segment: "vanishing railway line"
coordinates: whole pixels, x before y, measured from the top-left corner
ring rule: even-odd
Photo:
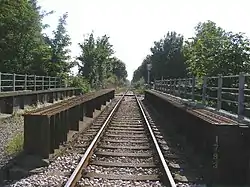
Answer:
[[[126,95],[120,98],[120,99],[112,110],[107,119],[102,123],[96,123],[86,132],[94,137],[94,138],[85,152],[80,162],[71,176],[65,185],[66,187],[75,186],[84,186],[88,185],[105,186],[112,186],[116,185],[121,186],[128,185],[133,186],[137,185],[144,186],[176,186],[175,182],[171,174],[155,137],[153,131],[148,122],[142,108],[139,100],[133,95]]]
[[[26,186],[28,184],[32,186],[63,186],[67,187],[92,186],[141,186],[145,187],[150,186],[160,187],[161,186],[180,187],[193,186],[193,184],[200,184],[200,175],[194,175],[193,168],[188,166],[189,161],[185,159],[186,154],[175,145],[164,136],[154,117],[151,113],[150,108],[132,93],[128,92],[121,96],[116,96],[86,130],[75,135],[72,140],[67,143],[64,150],[59,156],[55,158],[48,168],[41,173],[27,178],[13,184],[10,186]]]
[[[157,186],[196,187],[214,183],[220,180],[216,179],[224,173],[226,166],[221,164],[226,161],[236,156],[226,157],[223,151],[227,154],[229,150],[225,151],[223,147],[227,147],[224,140],[224,132],[220,132],[213,127],[219,123],[234,124],[234,121],[230,119],[200,108],[196,109],[186,109],[186,112],[203,120],[198,122],[196,118],[193,120],[191,115],[187,116],[182,113],[175,111],[179,106],[171,99],[175,108],[166,107],[167,103],[163,96],[158,96],[156,92],[153,100],[153,93],[147,91],[143,101],[132,93],[127,92],[123,95],[117,95],[114,97],[114,91],[107,91],[102,93],[97,93],[91,98],[78,97],[72,98],[62,103],[55,104],[51,107],[47,107],[33,111],[30,115],[35,117],[37,122],[41,116],[50,119],[42,128],[49,127],[50,131],[48,139],[39,139],[37,144],[32,145],[33,147],[40,148],[39,143],[44,146],[45,151],[56,149],[61,145],[62,149],[51,158],[49,166],[29,172],[37,173],[19,181],[6,181],[6,185],[14,186],[63,186],[67,187],[78,186]],[[69,129],[78,130],[80,125],[84,130],[75,134],[70,141],[62,140],[61,137],[66,137]],[[235,147],[235,150],[242,145],[242,136],[241,131],[232,134],[233,141],[241,138]],[[83,124],[83,116],[91,117],[96,109],[102,112],[90,123],[88,118]],[[220,150],[214,148],[219,134],[220,138]],[[219,154],[224,157],[224,161],[212,157]],[[54,127],[55,130],[67,126],[66,131],[53,131]],[[109,101],[114,98],[107,106],[101,110],[102,105]],[[42,140],[49,140],[51,144],[43,144]],[[192,129],[199,129],[199,134],[197,135]],[[28,123],[32,128],[34,123]],[[215,168],[213,163],[217,163]],[[236,170],[241,172],[242,169]],[[37,131],[30,131],[33,133]]]
[[[162,139],[161,134],[155,125],[151,126],[147,118],[147,115],[143,108],[141,101],[133,94],[127,94],[122,96],[114,106],[106,118],[102,116],[107,116],[107,112],[99,117],[80,139],[79,143],[75,144],[78,150],[82,148],[84,153],[79,163],[65,185],[65,187],[80,186],[168,186],[175,187],[179,181],[173,177],[166,163],[172,163],[172,166],[177,164],[166,160],[166,152],[169,152],[168,147]],[[173,167],[176,173],[178,169],[182,171],[182,168],[177,168]],[[172,159],[176,159],[174,154]]]

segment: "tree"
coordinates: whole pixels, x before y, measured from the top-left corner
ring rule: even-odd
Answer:
[[[112,74],[113,74],[117,77],[119,81],[121,81],[125,82],[126,80],[127,75],[126,66],[121,60],[117,58],[113,58],[112,62],[112,66],[109,67],[112,67]]]
[[[190,40],[186,42],[185,49],[185,53],[186,61],[189,70],[191,74],[198,76],[212,76],[220,74],[225,75],[239,74],[241,72],[245,72],[249,68],[250,58],[249,60],[250,44],[249,40],[241,33],[234,34],[231,32],[227,32],[220,27],[216,26],[215,22],[209,21],[208,22],[200,23],[195,27],[196,33],[195,37]]]
[[[81,45],[79,42],[79,46],[81,49],[81,55],[78,57],[76,58],[81,62],[79,63],[78,64],[79,74],[80,74],[87,79],[92,86],[94,85],[96,80],[97,80],[96,75],[97,74],[96,67],[96,48],[95,40],[92,32],[87,39],[86,37]]]
[[[147,55],[145,59],[143,61],[141,65],[141,66],[138,67],[137,70],[134,71],[132,82],[136,82],[140,80],[142,78],[143,78],[145,82],[147,79],[147,64],[153,64],[153,62],[151,60],[151,56],[149,55]]]
[[[109,37],[106,35],[97,38],[96,43],[96,62],[98,78],[98,85],[102,84],[103,80],[107,78],[108,78],[108,74],[111,70],[112,72],[112,56],[114,53],[113,47],[110,43],[109,41]]]
[[[81,55],[77,58],[79,61],[78,65],[79,67],[79,72],[84,78],[88,80],[92,87],[98,87],[113,84],[111,85],[118,84],[122,81],[124,82],[127,76],[127,73],[125,65],[123,62],[113,56],[114,54],[113,46],[109,43],[109,36],[105,35],[96,39],[95,40],[93,32],[86,38],[85,38],[83,43],[79,44],[81,51]]]
[[[143,61],[141,65],[134,73],[133,81],[138,81],[142,76],[146,82],[147,79],[147,65],[148,63],[152,64],[151,76],[151,80],[155,79],[166,78],[175,78],[182,77],[186,76],[187,72],[186,70],[186,66],[184,62],[183,47],[183,36],[180,35],[175,32],[168,32],[166,36],[162,39],[156,42],[154,42],[154,46],[150,49],[152,54],[147,56]]]
[[[67,23],[66,22],[67,16],[68,18],[68,13],[64,13],[62,17],[59,18],[59,22],[57,28],[53,33],[54,37],[51,39],[47,37],[45,38],[47,43],[48,43],[51,48],[51,59],[49,65],[48,71],[49,75],[54,76],[61,76],[64,74],[69,72],[71,67],[73,66],[73,62],[69,62],[71,58],[69,54],[70,50],[68,48],[71,44],[70,38],[65,27]]]
[[[29,73],[44,74],[46,70],[45,69],[45,64],[50,57],[48,51],[48,47],[44,42],[42,33],[41,33],[43,26],[41,22],[42,16],[45,14],[40,14],[40,9],[37,5],[35,0],[30,1],[24,0],[17,1],[13,0],[6,1],[2,0],[4,1],[0,1],[0,57],[1,55],[0,64],[0,68],[2,72],[19,73]]]

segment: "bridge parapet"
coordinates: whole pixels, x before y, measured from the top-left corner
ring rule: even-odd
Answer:
[[[39,103],[54,103],[54,101],[61,100],[66,99],[64,98],[75,96],[80,94],[81,90],[78,88],[73,88],[67,87],[69,88],[58,88],[46,90],[32,91],[28,91],[8,92],[4,92],[0,93],[0,113],[11,114],[16,111],[20,109],[24,109],[27,106],[32,105],[36,105]]]
[[[145,100],[151,104],[158,112],[168,120],[163,126],[167,130],[170,125],[175,131],[175,132],[183,136],[188,143],[194,148],[195,152],[204,156],[204,163],[211,172],[212,179],[219,183],[228,184],[234,183],[238,184],[246,182],[249,169],[248,165],[249,159],[249,150],[248,146],[249,138],[249,129],[248,125],[231,118],[219,114],[205,108],[204,105],[199,105],[194,102],[193,103],[186,99],[182,99],[173,95],[153,90],[147,90],[145,93]]]
[[[154,90],[155,90],[184,99],[190,103],[204,107],[205,106],[217,111],[230,114],[238,119],[239,121],[242,120],[250,121],[248,118],[250,117],[250,89],[248,88],[250,85],[250,75],[242,73],[238,75],[234,75],[224,76],[220,75],[212,77],[204,77],[198,78],[198,77],[174,79],[158,80],[154,81]]]
[[[107,90],[101,90],[96,92],[78,96],[46,107],[34,110],[24,114],[24,151],[29,154],[39,155],[45,158],[49,158],[49,154],[54,153],[54,150],[59,148],[59,145],[67,141],[67,135],[70,130],[75,131],[79,131],[79,121],[84,121],[84,116],[89,117],[93,117],[93,113],[95,109],[100,110],[102,105],[106,105],[106,102],[110,101],[114,96],[114,89],[109,89]]]

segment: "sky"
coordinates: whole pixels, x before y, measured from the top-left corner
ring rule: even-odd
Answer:
[[[51,26],[44,31],[50,35],[57,25],[59,17],[64,13],[68,11],[67,29],[72,41],[70,48],[72,57],[79,55],[80,50],[77,44],[83,42],[84,36],[94,31],[95,36],[101,36],[105,34],[110,35],[110,42],[114,47],[115,55],[125,63],[128,71],[128,79],[131,80],[134,72],[142,62],[146,55],[150,54],[150,47],[152,47],[154,41],[158,41],[169,31],[175,31],[187,38],[194,36],[194,28],[199,22],[203,22],[209,20],[213,21],[219,26],[228,31],[239,32],[244,32],[250,39],[250,13],[249,9],[250,5],[250,0],[159,0],[37,0],[43,9],[49,11],[54,9],[55,13],[46,17],[43,21]],[[77,72],[77,67],[72,71]]]

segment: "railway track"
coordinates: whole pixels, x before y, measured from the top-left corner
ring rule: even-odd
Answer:
[[[65,185],[65,187],[80,186],[169,186],[173,187],[177,186],[166,163],[162,152],[151,127],[147,119],[140,102],[133,94],[132,94],[122,96],[110,113],[106,120],[99,119],[90,127],[85,135],[89,137],[85,143],[78,145],[78,148],[82,146],[85,151],[79,163]]]
[[[36,174],[11,184],[9,180],[10,187],[25,186],[64,186],[68,187],[73,186],[165,186],[192,187],[205,186],[200,184],[205,184],[200,176],[200,170],[193,165],[187,155],[188,151],[182,149],[172,136],[171,129],[168,129],[171,135],[163,133],[168,121],[159,121],[159,117],[147,103],[143,102],[130,93],[126,93],[126,95],[116,96],[105,108],[98,117],[94,119],[93,123],[82,132],[75,134],[71,140],[65,144],[63,149],[54,156],[48,168]],[[195,159],[191,154],[190,158]]]

